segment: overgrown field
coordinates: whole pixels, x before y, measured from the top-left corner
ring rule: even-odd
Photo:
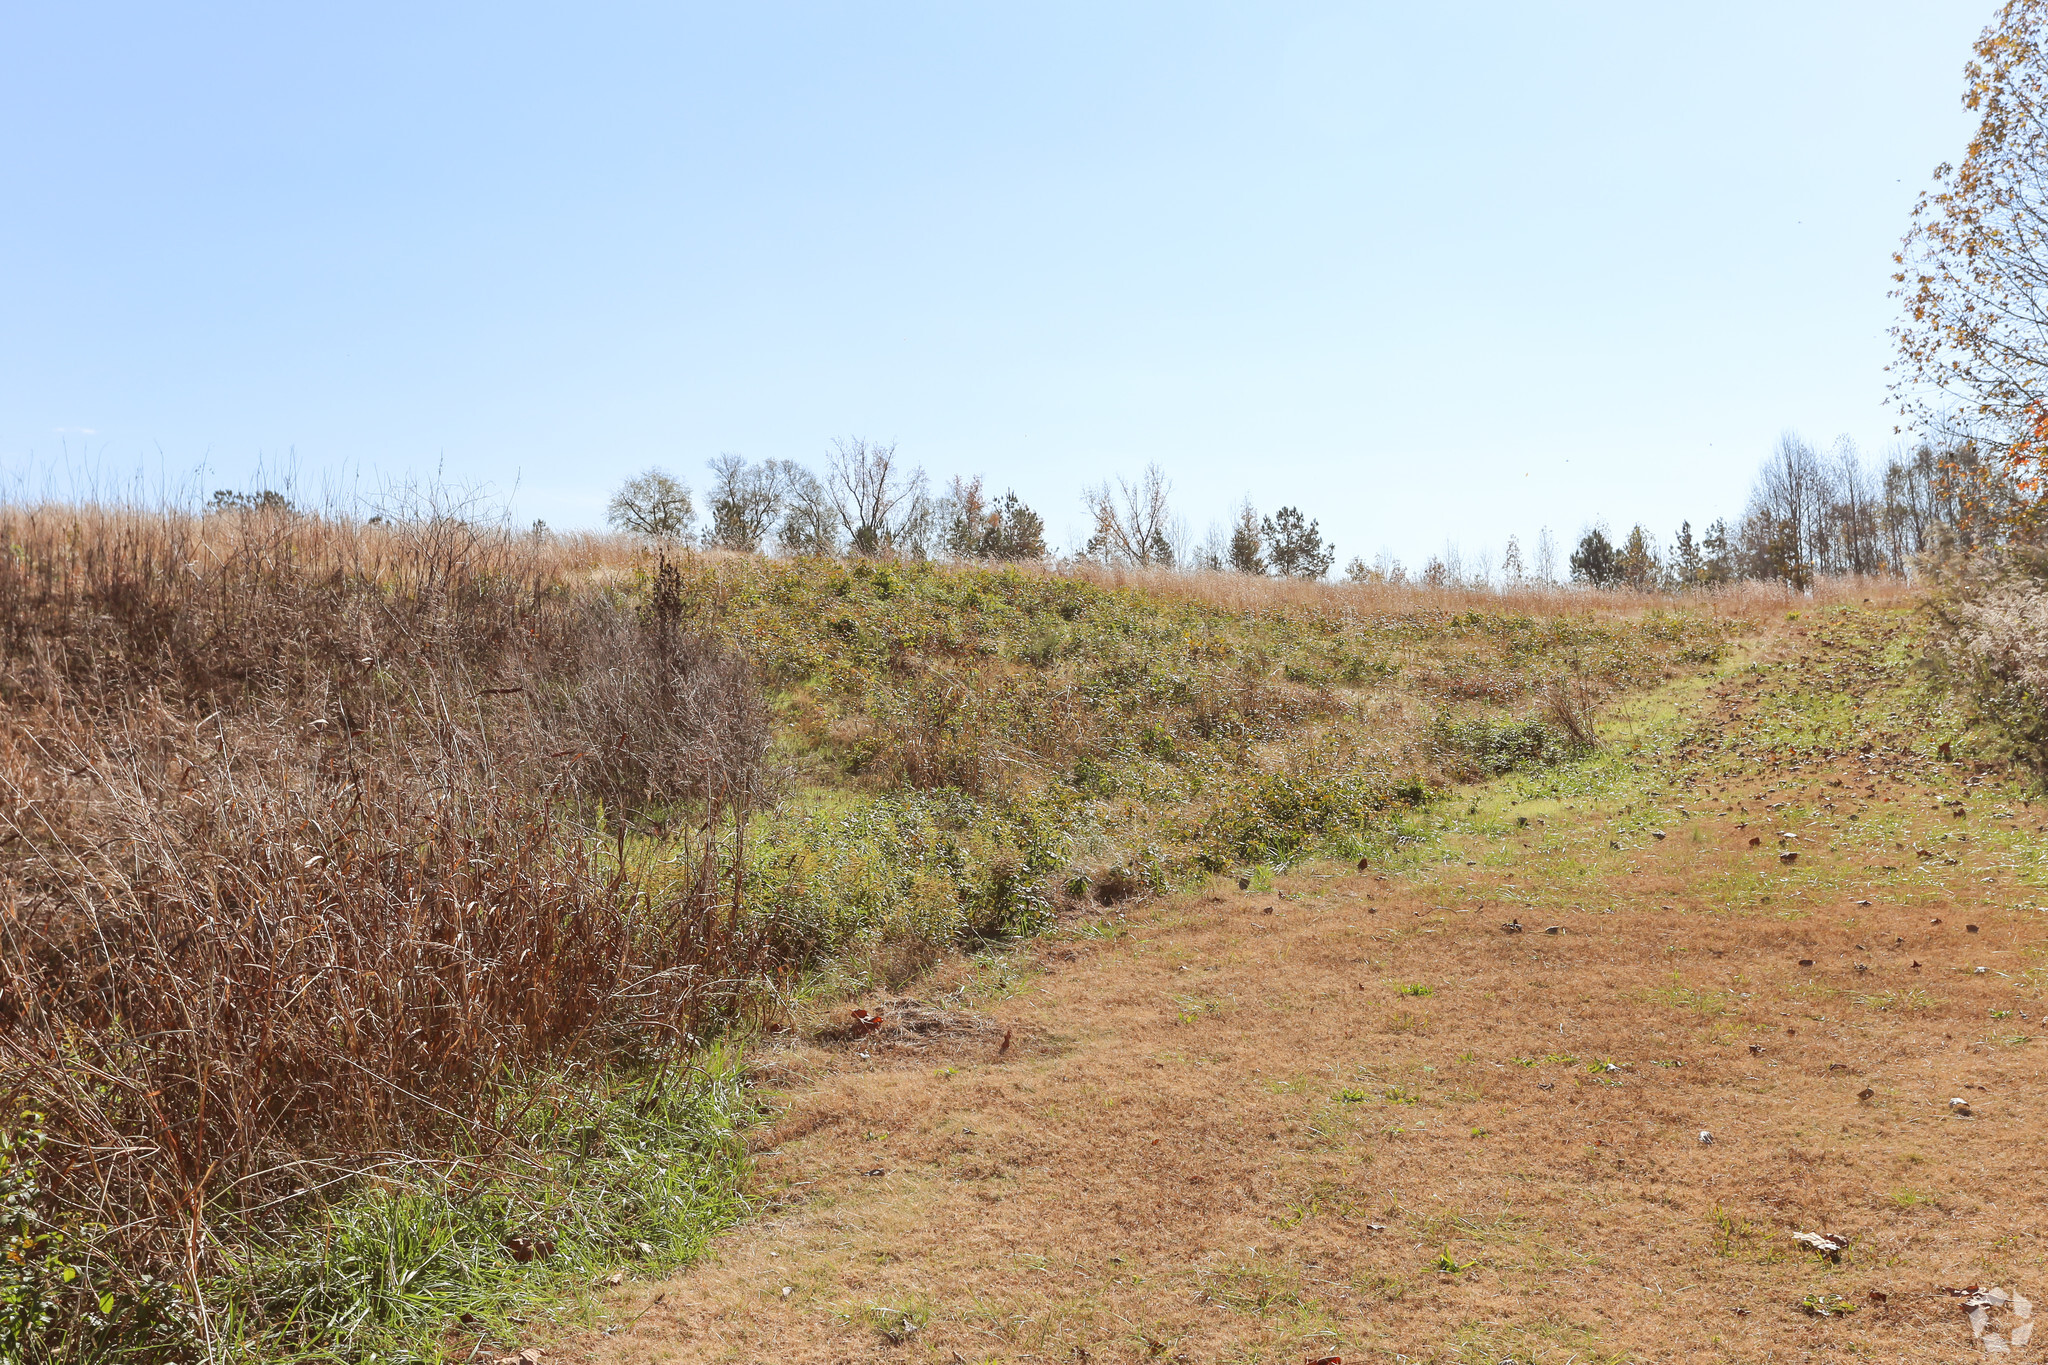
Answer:
[[[1585,745],[1591,708],[1603,697],[1718,658],[1742,621],[1707,610],[1590,611],[1581,597],[1454,607],[1405,593],[1246,605],[1214,602],[1169,580],[1123,587],[1077,577],[941,566],[720,558],[693,562],[686,575],[708,631],[758,663],[775,712],[785,802],[755,835],[749,894],[814,950],[850,961],[880,947],[879,972],[914,970],[920,953],[1044,923],[1064,903],[1109,904],[1210,873],[1284,864],[1312,850],[1356,859],[1399,837],[1401,815],[1458,779],[1555,762]]]
[[[774,1212],[722,1240],[717,1259],[678,1279],[622,1288],[611,1312],[631,1329],[573,1343],[607,1365],[845,1360],[1364,1361],[1547,1365],[1981,1360],[1972,1325],[2019,1342],[2015,1294],[2040,1304],[2048,1257],[2038,1139],[2047,1096],[2048,873],[2039,785],[1972,737],[1968,707],[1923,665],[1927,623],[1914,612],[1807,601],[1780,612],[1711,672],[1609,700],[1596,752],[1466,787],[1412,815],[1409,841],[1369,867],[1309,858],[1247,888],[1226,879],[1057,931],[1004,976],[976,961],[919,984],[919,995],[979,1018],[922,1046],[837,1037],[845,1003],[774,1039],[761,1064],[782,1082],[755,1181]]]
[[[737,1212],[745,1097],[718,1039],[742,1039],[804,994],[900,983],[947,953],[1222,872],[1250,880],[1311,855],[1372,858],[1399,844],[1416,812],[1461,779],[1544,768],[1584,749],[1601,700],[1713,662],[1773,604],[1763,595],[1685,599],[1314,588],[1185,577],[652,553],[619,541],[519,537],[427,507],[368,526],[260,507],[204,517],[71,507],[0,508],[0,894],[0,1082],[12,1135],[0,1170],[13,1249],[0,1299],[0,1331],[55,1358],[324,1355],[393,1358],[502,1339],[507,1317],[627,1260],[674,1262]]]

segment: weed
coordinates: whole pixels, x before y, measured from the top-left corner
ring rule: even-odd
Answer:
[[[1304,1304],[1297,1275],[1286,1267],[1263,1261],[1233,1263],[1215,1275],[1207,1291],[1208,1297],[1239,1312],[1262,1317],[1278,1308],[1299,1308]]]
[[[1913,1013],[1922,1012],[1935,1008],[1938,1002],[1926,990],[1916,988],[1901,990],[1891,990],[1852,997],[1858,1005],[1876,1010]]]
[[[929,1307],[924,1305],[898,1306],[886,1306],[869,1303],[860,1311],[860,1320],[884,1342],[891,1345],[901,1345],[908,1342],[927,1326],[931,1315]]]
[[[1763,1229],[1756,1224],[1735,1214],[1716,1204],[1708,1214],[1713,1233],[1715,1255],[1726,1257],[1734,1255],[1739,1248],[1745,1248],[1762,1234]]]
[[[1731,992],[1702,989],[1689,986],[1674,972],[1672,987],[1650,993],[1652,999],[1709,1018],[1738,1013],[1739,1003]]]

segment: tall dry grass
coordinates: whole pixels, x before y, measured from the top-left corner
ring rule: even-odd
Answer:
[[[1955,551],[1934,566],[1935,589],[1927,599],[1932,627],[1930,659],[1967,704],[1977,727],[1993,745],[2041,775],[2048,775],[2048,551],[2033,545],[2016,543],[1972,552]]]
[[[704,633],[670,565],[632,597],[592,586],[592,572],[617,565],[606,546],[527,539],[453,516],[427,514],[371,526],[271,509],[205,516],[69,507],[10,507],[0,519],[0,1101],[40,1116],[53,1218],[106,1224],[109,1255],[196,1284],[215,1262],[221,1225],[273,1222],[326,1186],[397,1163],[517,1164],[522,1080],[585,1058],[653,1057],[732,1003],[774,946],[742,917],[744,833],[763,796],[767,717],[748,665]],[[682,873],[646,890],[608,849],[634,818],[672,825]]]

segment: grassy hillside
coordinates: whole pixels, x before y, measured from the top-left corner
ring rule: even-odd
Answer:
[[[1031,926],[1063,904],[1113,902],[1225,870],[1243,875],[1316,851],[1355,860],[1399,837],[1401,815],[1460,778],[1559,760],[1583,742],[1587,713],[1602,697],[1717,658],[1740,618],[1661,602],[1629,610],[1576,595],[1447,603],[1400,592],[1245,595],[1237,584],[1166,578],[1137,583],[951,566],[716,559],[691,561],[684,572],[707,629],[758,664],[774,710],[784,801],[760,837],[751,895],[822,950],[880,941],[894,951]]]
[[[849,1007],[906,1013],[874,995],[820,1009],[768,1043],[758,1064],[780,1084],[752,1188],[773,1208],[685,1276],[620,1287],[602,1318],[619,1330],[560,1343],[610,1365],[861,1360],[1404,1360],[1454,1365],[1975,1359],[1968,1285],[2037,1297],[2044,1238],[2020,1210],[2043,1198],[2035,1137],[2048,1114],[2040,788],[1972,747],[1965,708],[1923,668],[1924,624],[1910,611],[1807,602],[1776,613],[1714,669],[1608,702],[1597,753],[1467,787],[1408,818],[1413,838],[1367,869],[1309,860],[1249,890],[1225,880],[1130,907],[1107,925],[1066,925],[1005,963],[953,963],[917,985],[919,999],[952,1012],[944,1029],[847,1034]],[[1991,1304],[1984,1326],[2017,1336],[2018,1315]]]
[[[0,1173],[17,1242],[9,1331],[85,1359],[110,1342],[146,1342],[164,1360],[257,1341],[259,1353],[409,1351],[465,1319],[485,1324],[623,1257],[675,1261],[733,1215],[747,1098],[705,1048],[780,1017],[793,993],[899,983],[956,951],[1224,873],[1254,886],[1307,857],[1375,858],[1407,839],[1416,812],[1461,780],[1557,764],[1584,748],[1603,699],[1709,663],[1780,601],[1761,595],[1666,599],[1578,593],[1464,594],[1211,578],[650,553],[621,541],[520,537],[433,511],[367,526],[260,508],[211,516],[18,506],[0,511],[0,835],[7,849],[0,997],[0,1092],[20,1119]]]

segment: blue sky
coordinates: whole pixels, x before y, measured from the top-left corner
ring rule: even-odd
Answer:
[[[1640,518],[1659,533],[1738,510],[1753,467],[1782,428],[1887,445],[1888,261],[1915,193],[1967,137],[1959,71],[1992,3],[1264,4],[341,6],[6,4],[0,28],[0,470],[18,491],[59,477],[244,486],[260,463],[295,469],[302,488],[433,473],[512,496],[515,516],[594,526],[612,484],[655,462],[702,486],[704,461],[723,450],[819,463],[835,435],[891,440],[936,477],[979,472],[1037,506],[1058,536],[1080,531],[1080,487],[1158,461],[1196,533],[1244,495],[1318,516],[1344,556],[1387,549],[1406,558]]]

